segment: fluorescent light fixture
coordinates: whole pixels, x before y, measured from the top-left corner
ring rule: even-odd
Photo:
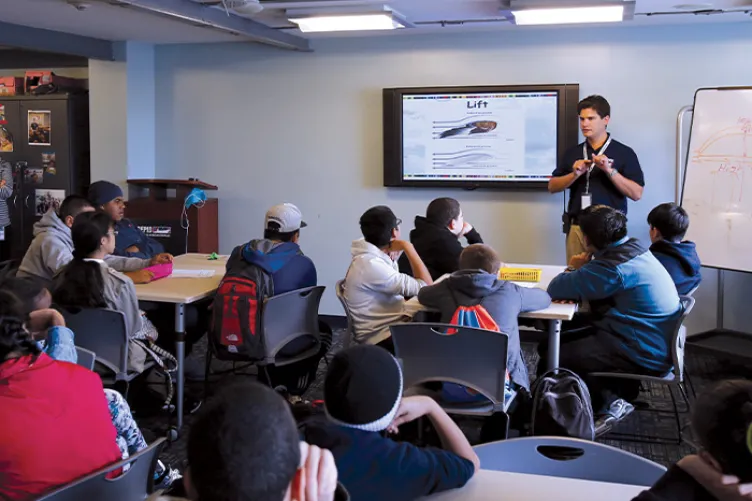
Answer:
[[[624,5],[600,5],[602,6],[551,8],[542,8],[515,10],[512,11],[517,25],[541,25],[564,24],[620,22],[624,20]]]
[[[332,14],[310,15],[297,17],[296,15],[288,12],[288,20],[298,25],[301,32],[326,32],[349,31],[382,30],[387,30],[404,28],[406,23],[394,16],[392,12],[386,11],[363,13]]]

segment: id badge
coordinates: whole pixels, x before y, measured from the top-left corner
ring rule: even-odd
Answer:
[[[586,194],[581,196],[581,208],[579,209],[583,210],[587,208],[591,205],[592,205],[592,195],[590,194]]]

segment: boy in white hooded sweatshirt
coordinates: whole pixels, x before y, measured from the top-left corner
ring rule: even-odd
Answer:
[[[400,227],[401,222],[387,206],[377,206],[369,209],[360,217],[360,227],[364,238],[354,241],[351,247],[352,261],[345,277],[344,298],[353,319],[355,340],[359,343],[377,344],[393,352],[393,346],[389,329],[390,325],[407,320],[416,313],[406,308],[406,299],[417,295],[422,287],[433,283],[429,272],[411,243],[400,239]],[[397,262],[402,252],[406,255],[411,267],[414,277],[399,272]]]

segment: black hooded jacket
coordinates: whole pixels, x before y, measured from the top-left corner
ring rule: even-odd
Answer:
[[[446,227],[438,225],[421,216],[415,216],[415,228],[410,233],[410,240],[434,280],[446,274],[453,273],[459,269],[459,260],[463,247],[458,237]],[[464,236],[469,244],[483,243],[482,238],[474,228]],[[412,275],[411,269],[407,258],[403,255],[399,262],[400,272]]]

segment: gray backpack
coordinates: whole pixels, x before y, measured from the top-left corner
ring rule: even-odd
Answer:
[[[538,378],[532,388],[533,404],[531,427],[531,434],[535,436],[560,436],[594,440],[595,436],[595,429],[592,405],[589,391],[583,380],[575,373],[567,369],[559,368],[547,372]]]

